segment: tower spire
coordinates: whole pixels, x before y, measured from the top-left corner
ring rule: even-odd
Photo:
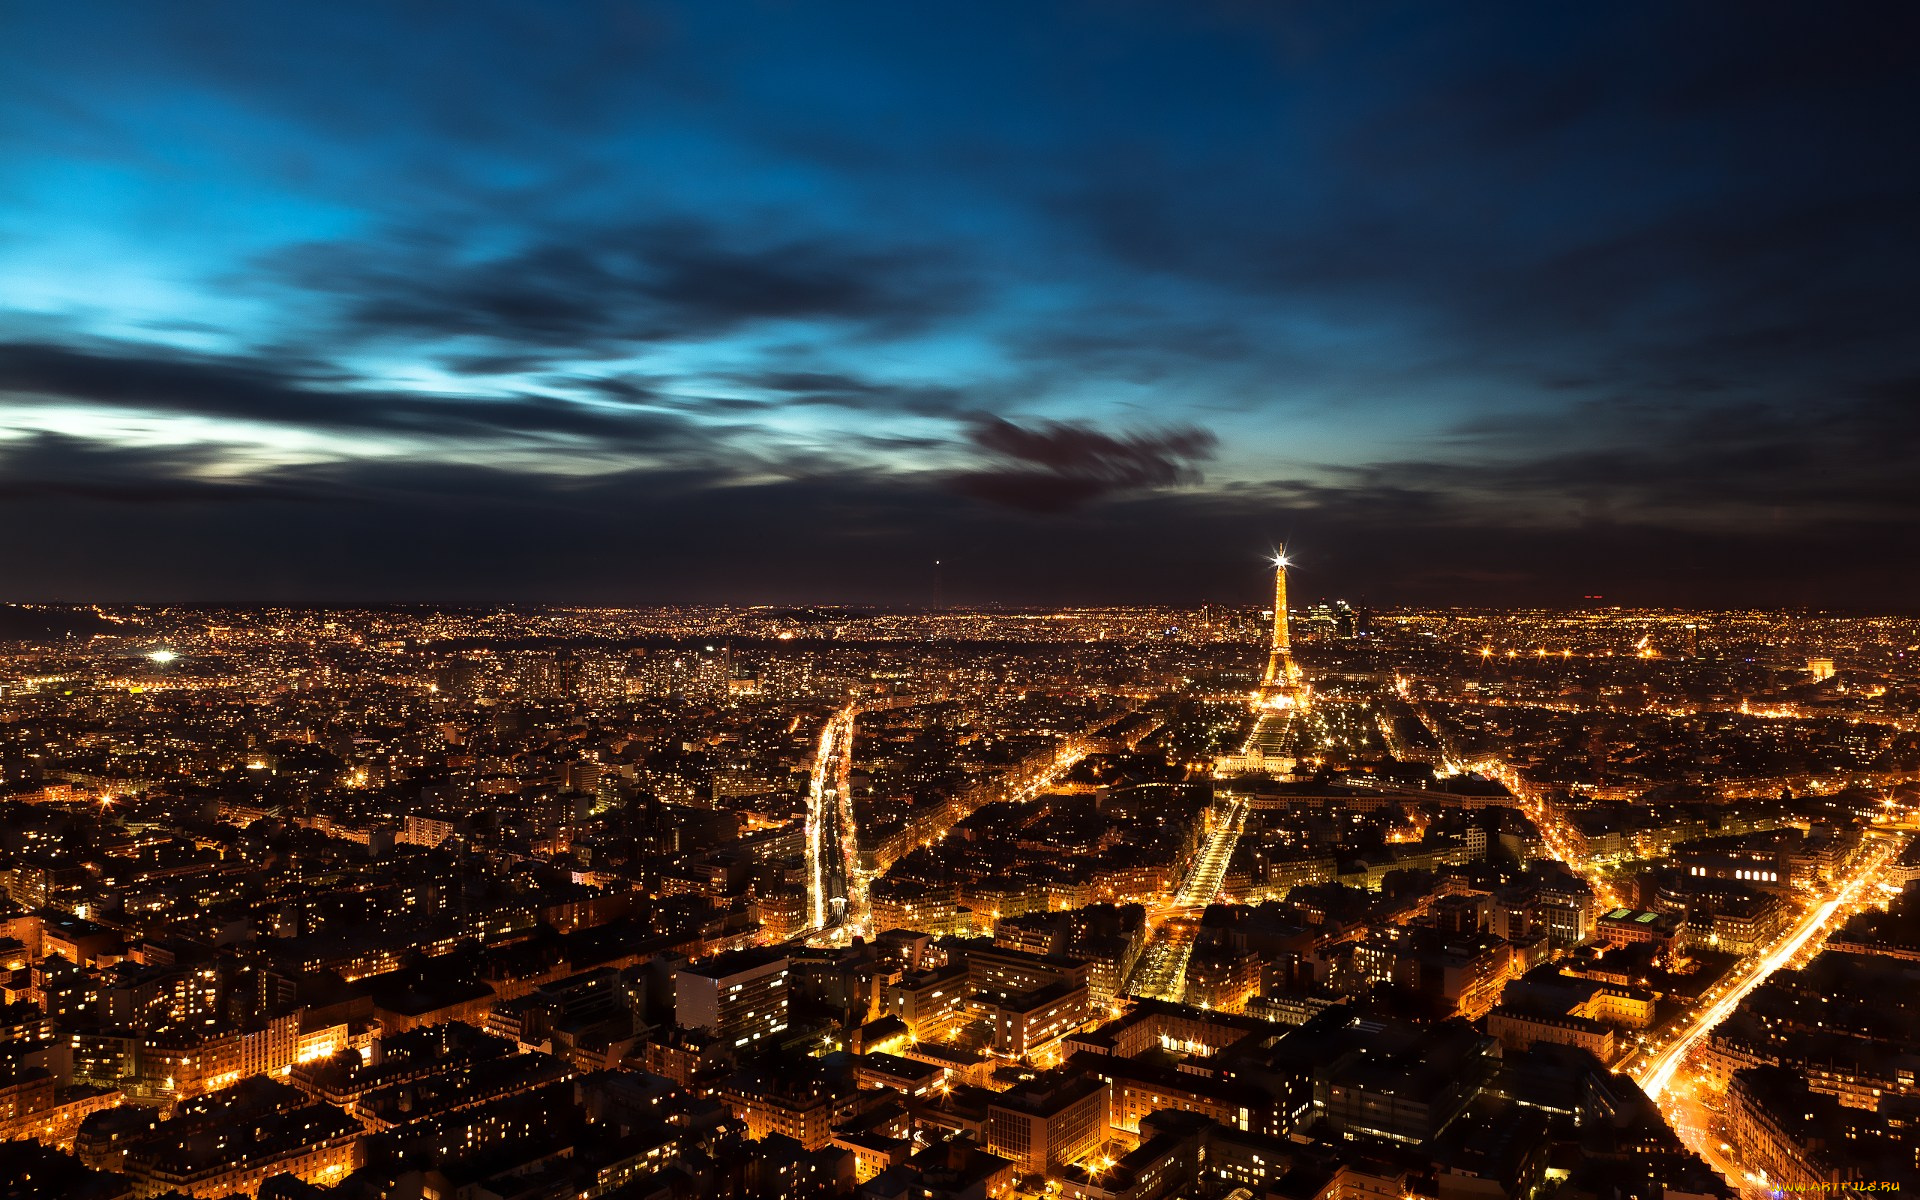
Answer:
[[[1275,570],[1274,617],[1271,649],[1275,655],[1290,655],[1290,637],[1287,589],[1287,561],[1283,547],[1276,552],[1273,562]]]

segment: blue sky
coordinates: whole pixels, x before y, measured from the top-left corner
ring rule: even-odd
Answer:
[[[925,601],[937,557],[952,599],[1011,602],[1236,599],[1257,594],[1258,552],[1285,536],[1302,557],[1304,590],[1399,600],[1909,604],[1920,497],[1909,462],[1920,445],[1914,107],[1909,7],[1422,5],[1089,4],[180,4],[0,5],[0,424],[0,540],[15,598]],[[1845,568],[1817,584],[1761,569],[1766,547],[1789,542]]]

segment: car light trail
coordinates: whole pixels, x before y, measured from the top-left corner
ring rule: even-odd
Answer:
[[[853,727],[858,708],[851,704],[833,714],[822,730],[809,783],[806,823],[806,860],[810,930],[826,929],[832,921],[831,907],[834,900],[848,901],[845,889],[853,861],[851,855],[856,844],[849,784]]]
[[[1797,957],[1816,936],[1828,931],[1836,915],[1855,902],[1870,883],[1876,881],[1888,858],[1904,845],[1904,838],[1889,842],[1878,853],[1865,857],[1832,898],[1818,905],[1756,961],[1746,976],[1696,1016],[1692,1022],[1632,1075],[1649,1097],[1657,1101],[1668,1087],[1679,1064],[1722,1021],[1736,1009],[1742,1000],[1777,970]]]

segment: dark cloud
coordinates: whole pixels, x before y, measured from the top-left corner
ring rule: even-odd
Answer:
[[[464,6],[457,16],[347,0],[299,11],[221,3],[172,20],[139,7],[42,6],[7,43],[6,137],[33,243],[0,250],[36,311],[0,314],[0,401],[36,428],[54,403],[404,441],[420,458],[254,469],[215,448],[159,449],[33,434],[0,442],[0,550],[31,586],[230,595],[417,597],[912,599],[922,557],[954,563],[948,596],[987,600],[1228,599],[1258,594],[1256,549],[1283,534],[1302,556],[1301,586],[1403,599],[1542,601],[1602,591],[1639,601],[1819,601],[1820,591],[1911,603],[1920,453],[1920,237],[1920,94],[1910,60],[1920,7],[1867,0],[1835,15],[1800,6],[1295,4],[871,6],[837,19],[794,5],[757,6],[750,34],[715,5]],[[1831,565],[1818,582],[1762,567],[1787,542]],[[225,350],[200,355],[86,336],[131,328]],[[82,297],[71,278],[90,253],[113,286]],[[520,472],[463,463],[507,444]],[[433,396],[407,385],[443,371],[464,380]],[[1306,445],[1328,447],[1336,465],[1294,462]],[[1128,405],[1151,430],[1109,424]]]
[[[711,470],[632,471],[582,479],[432,462],[328,464],[266,471],[240,487],[193,482],[194,460],[143,459],[66,440],[0,455],[8,479],[29,463],[39,483],[0,495],[0,556],[35,565],[27,599],[517,600],[622,603],[691,601],[925,603],[932,599],[932,560],[942,559],[944,597],[957,602],[1256,602],[1264,582],[1258,549],[1283,536],[1301,561],[1294,580],[1301,597],[1340,596],[1370,603],[1570,603],[1595,592],[1621,604],[1743,604],[1763,589],[1772,603],[1911,609],[1906,562],[1920,550],[1920,523],[1834,517],[1723,530],[1687,529],[1625,517],[1544,521],[1512,504],[1476,506],[1417,485],[1284,483],[1110,494],[1055,518],[969,500],[928,477],[845,472],[752,482]],[[100,563],[115,567],[111,588],[101,585]]]
[[[64,79],[100,78],[245,98],[252,113],[280,124],[281,133],[251,149],[265,170],[311,169],[300,144],[286,144],[285,130],[318,131],[377,152],[418,132],[438,146],[467,146],[489,155],[553,148],[561,132],[575,136],[619,126],[638,94],[700,87],[672,52],[674,18],[654,7],[586,0],[555,10],[482,0],[450,6],[347,3],[271,10],[234,0],[208,0],[166,15],[137,4],[116,4],[12,29],[21,55]],[[369,173],[383,187],[404,189],[455,173],[444,159],[418,154],[382,174]],[[148,151],[121,122],[96,119],[92,142],[132,158]],[[422,39],[430,35],[435,52],[421,53]]]
[[[39,431],[0,442],[0,502],[70,500],[141,504],[192,501],[230,501],[266,498],[272,491],[249,480],[227,481],[206,474],[221,465],[223,454],[211,447],[136,447]]]
[[[1920,257],[1910,252],[1911,214],[1920,208],[1920,177],[1886,177],[1860,193],[1674,209],[1630,226],[1573,219],[1553,237],[1502,237],[1496,224],[1452,234],[1417,216],[1380,213],[1365,203],[1332,222],[1279,229],[1256,204],[1222,196],[1201,204],[1146,183],[1084,198],[1079,211],[1104,250],[1131,267],[1235,289],[1245,297],[1241,316],[1287,308],[1315,312],[1333,324],[1384,322],[1406,329],[1391,354],[1427,364],[1421,382],[1463,378],[1505,395],[1580,380],[1588,390],[1634,386],[1675,395],[1737,387],[1768,397],[1823,385],[1843,363],[1848,370],[1897,372],[1920,367],[1920,353],[1896,333],[1920,319],[1920,296],[1908,284]],[[1069,328],[1040,345],[1065,363],[1147,355],[1163,343],[1152,330],[1117,340]],[[1222,335],[1214,362],[1271,356],[1272,348],[1252,344],[1238,354]],[[1336,365],[1348,378],[1361,378],[1376,365],[1362,361]]]
[[[1789,526],[1841,518],[1920,524],[1920,475],[1911,466],[1920,454],[1920,382],[1900,379],[1857,385],[1809,404],[1719,398],[1686,407],[1621,399],[1589,402],[1566,414],[1533,418],[1511,436],[1483,425],[1464,440],[1471,454],[1457,461],[1379,462],[1349,473],[1365,488],[1397,483],[1445,495],[1519,506],[1548,520],[1597,515],[1706,530],[1764,524]]]
[[[546,355],[523,352],[498,352],[494,353],[457,354],[444,357],[440,360],[443,367],[452,372],[464,375],[507,377],[540,373],[549,365],[550,358]]]
[[[731,381],[741,386],[776,397],[782,403],[828,406],[858,411],[940,418],[964,416],[976,404],[964,390],[948,386],[903,384],[870,379],[843,372],[786,370],[733,374]]]
[[[1833,21],[1827,13],[1792,5],[1751,6],[1734,16],[1708,6],[1658,6],[1662,38],[1642,45],[1664,59],[1667,70],[1656,76],[1655,93],[1664,116],[1697,116],[1749,112],[1756,108],[1799,109],[1811,116],[1838,101],[1896,100],[1909,94],[1913,81],[1910,49],[1920,37],[1920,10],[1900,0],[1865,0],[1849,8],[1846,21]]]
[[[1251,362],[1272,363],[1278,357],[1275,346],[1259,346],[1244,328],[1228,317],[1198,322],[1174,312],[1147,310],[1134,306],[1120,311],[1104,308],[1072,313],[1009,338],[1009,351],[1043,372],[1111,377],[1142,385],[1176,381],[1198,372],[1216,371]]]
[[[1920,9],[1869,3],[1841,23],[1784,5],[1739,21],[1713,6],[1619,6],[1570,21],[1563,10],[1506,11],[1495,21],[1407,19],[1388,86],[1368,59],[1347,115],[1311,125],[1323,156],[1304,172],[1281,134],[1273,161],[1256,153],[1204,165],[1212,186],[1192,187],[1196,167],[1157,143],[1109,156],[1054,196],[1054,214],[1124,269],[1236,296],[1235,315],[1304,314],[1306,329],[1385,328],[1386,359],[1416,364],[1393,389],[1412,398],[1454,380],[1540,409],[1552,398],[1525,394],[1545,377],[1589,379],[1595,390],[1663,391],[1677,378],[1810,403],[1841,367],[1858,375],[1920,367],[1912,341],[1896,332],[1920,320],[1920,295],[1909,284],[1920,264],[1912,214],[1920,209],[1920,133],[1888,117],[1920,99],[1900,52],[1920,31]],[[1366,381],[1371,364],[1358,355],[1333,367],[1344,379]],[[1296,73],[1340,61],[1328,52]]]
[[[672,448],[708,437],[679,416],[659,412],[589,405],[550,396],[522,394],[499,398],[436,395],[365,389],[341,374],[306,363],[271,364],[255,359],[192,357],[153,348],[122,344],[86,349],[41,342],[0,343],[0,392],[16,405],[40,402],[79,403],[147,413],[222,418],[343,433],[392,433],[444,438],[582,438],[628,448]]]
[[[475,260],[467,243],[442,235],[396,237],[374,244],[311,245],[275,254],[268,265],[284,283],[337,298],[341,327],[356,336],[380,339],[479,339],[499,349],[477,357],[482,366],[542,357],[574,358],[647,343],[714,338],[757,324],[788,321],[825,323],[865,334],[902,333],[971,305],[977,290],[949,253],[925,247],[869,243],[817,234],[748,235],[696,220],[674,219],[540,236],[519,250]],[[455,355],[457,365],[476,361],[469,355]]]
[[[1052,422],[1026,427],[995,417],[976,417],[968,432],[975,447],[999,460],[1001,464],[953,475],[952,486],[963,494],[1035,513],[1061,511],[1121,493],[1200,481],[1197,463],[1212,456],[1218,440],[1209,431],[1188,427],[1113,436],[1083,424]]]

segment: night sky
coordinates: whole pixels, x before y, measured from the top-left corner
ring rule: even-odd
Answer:
[[[1375,603],[1793,604],[1912,611],[1920,594],[1920,4],[1810,4],[960,3],[121,3],[0,2],[0,599],[878,603],[1259,602],[1263,555],[1282,538],[1298,560],[1295,593]]]

